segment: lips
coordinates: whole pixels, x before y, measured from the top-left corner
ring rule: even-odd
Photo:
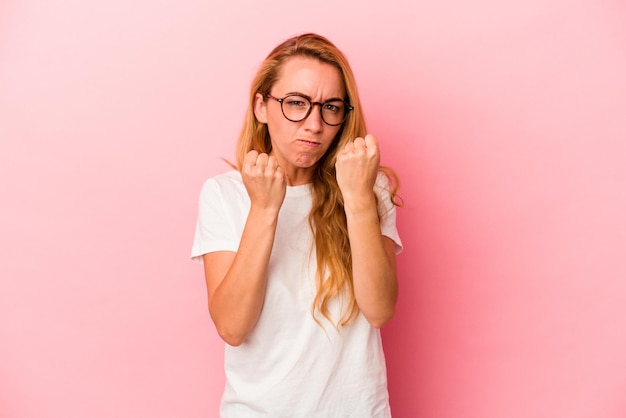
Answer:
[[[320,144],[320,143],[316,141],[303,139],[300,139],[297,141],[305,145],[312,146],[316,146]]]

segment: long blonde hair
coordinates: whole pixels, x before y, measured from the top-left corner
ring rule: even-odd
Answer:
[[[317,163],[312,182],[313,200],[309,221],[314,237],[314,244],[316,252],[317,270],[316,277],[317,291],[312,308],[314,320],[316,310],[332,323],[329,307],[330,300],[336,297],[346,297],[341,318],[335,326],[348,324],[360,313],[354,294],[352,275],[352,259],[342,195],[337,183],[335,173],[336,154],[350,141],[367,133],[366,126],[359,100],[356,83],[351,69],[347,60],[341,51],[327,39],[317,34],[309,33],[293,37],[280,44],[270,53],[258,69],[251,86],[248,108],[237,146],[237,167],[240,171],[245,155],[252,150],[268,154],[272,147],[267,125],[259,122],[253,111],[257,92],[263,95],[268,94],[279,76],[282,65],[290,58],[297,56],[312,58],[336,67],[342,75],[346,92],[346,99],[354,108],[349,114],[326,153]],[[386,173],[390,173],[397,187],[397,179],[389,169],[382,168]],[[392,189],[392,201],[396,191]]]

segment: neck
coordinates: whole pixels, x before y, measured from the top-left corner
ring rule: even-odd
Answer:
[[[288,186],[297,186],[305,184],[311,183],[314,170],[314,167],[306,168],[306,169],[302,168],[294,169],[286,171],[286,180]]]

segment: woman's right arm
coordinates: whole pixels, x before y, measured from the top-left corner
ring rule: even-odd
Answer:
[[[259,154],[252,150],[245,158],[241,173],[243,181],[251,200],[250,210],[243,231],[239,247],[237,252],[223,251],[213,252],[203,255],[203,259],[208,296],[209,311],[221,338],[230,345],[236,346],[241,344],[254,327],[260,315],[264,300],[267,278],[267,268],[272,250],[279,212],[286,193],[286,183],[283,171],[278,166],[276,159],[265,154]]]

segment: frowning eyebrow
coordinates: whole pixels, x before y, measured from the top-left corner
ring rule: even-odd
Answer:
[[[297,95],[307,99],[311,102],[313,102],[312,98],[309,96],[301,92],[295,91],[293,92],[289,92],[285,94],[285,97]],[[334,97],[324,100],[323,103],[325,103],[335,101],[344,101],[344,99],[342,98]]]

